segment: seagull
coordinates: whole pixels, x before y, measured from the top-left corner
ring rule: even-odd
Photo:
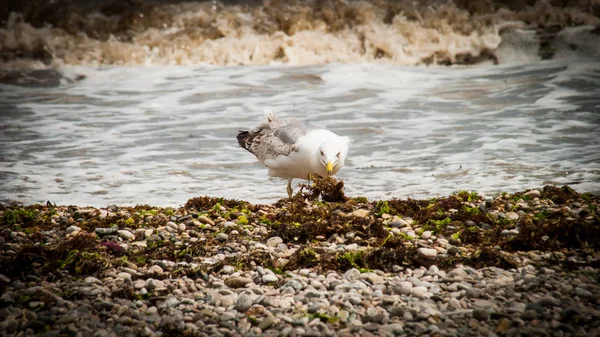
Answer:
[[[337,135],[329,130],[321,129],[308,129],[294,117],[285,121],[279,119],[269,110],[265,110],[266,122],[251,131],[239,131],[237,138],[239,145],[254,155],[261,163],[267,167],[270,176],[288,179],[287,189],[288,197],[292,198],[293,191],[291,183],[294,178],[309,179],[309,174],[317,174],[322,177],[329,177],[334,175],[343,167],[348,153],[350,138]]]

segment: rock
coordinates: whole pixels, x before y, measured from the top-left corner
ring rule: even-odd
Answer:
[[[437,252],[435,249],[427,248],[420,248],[418,249],[421,255],[432,258],[437,256]]]
[[[519,231],[515,229],[510,229],[512,230],[503,229],[500,234],[503,236],[514,236],[519,234]]]
[[[454,246],[449,246],[451,247],[448,247],[447,251],[449,255],[455,255],[460,253],[460,249],[458,247]]]
[[[479,222],[478,225],[478,227],[484,230],[488,230],[492,228],[493,227],[489,224],[484,222]]]
[[[237,300],[235,305],[235,309],[243,313],[247,311],[251,306],[252,308],[253,301],[252,297],[248,294],[243,293],[239,296]]]
[[[41,301],[32,301],[28,303],[28,306],[32,309],[41,308],[46,305],[45,304],[45,303]]]
[[[25,330],[30,329],[31,329],[34,331],[39,331],[43,330],[46,326],[46,323],[43,322],[38,320],[32,320],[28,322],[24,327]]]
[[[382,284],[385,282],[383,278],[380,276],[372,272],[368,272],[366,273],[360,274],[358,277],[359,280],[366,280],[370,283],[374,285],[377,284]]]
[[[202,223],[205,224],[207,224],[211,226],[215,226],[215,222],[209,218],[205,216],[199,216],[197,220]]]
[[[57,320],[56,319],[55,324],[68,324],[77,321],[77,314],[72,312],[70,312],[63,315]]]
[[[451,298],[448,303],[450,307],[455,308],[453,309],[461,310],[462,308],[461,302],[457,299],[455,298]]]
[[[282,288],[291,288],[295,290],[301,290],[303,287],[302,283],[295,279],[291,279],[293,280],[290,280],[283,285]]]
[[[138,279],[133,282],[134,289],[139,290],[145,287],[146,285],[146,281],[144,280]]]
[[[153,265],[148,268],[148,272],[152,274],[162,274],[164,272],[162,268],[160,266],[156,265]]]
[[[411,295],[412,293],[413,285],[411,282],[403,281],[404,282],[400,282],[396,288],[397,292],[403,295]]]
[[[224,265],[221,271],[222,273],[227,275],[231,274],[235,272],[235,268],[234,267],[229,265]]]
[[[114,226],[110,228],[96,228],[94,232],[100,237],[110,235],[116,235],[118,230],[118,226]]]
[[[506,318],[502,318],[499,322],[496,327],[495,332],[501,334],[506,334],[509,330],[511,327],[511,322],[510,320]]]
[[[366,289],[367,287],[364,283],[357,281],[353,282],[350,282],[342,283],[336,286],[335,289],[339,289],[341,290],[348,291],[354,289],[358,290],[362,289]]]
[[[133,246],[141,248],[147,248],[147,244],[146,241],[135,241],[131,243],[131,246]]]
[[[478,289],[474,288],[470,288],[466,290],[466,293],[467,297],[472,298],[480,298],[482,295],[482,291]]]
[[[84,283],[89,284],[102,284],[102,282],[98,279],[94,277],[90,276],[89,276],[84,279]]]
[[[235,319],[235,314],[230,312],[225,312],[221,314],[219,318],[222,321],[230,321]]]
[[[267,315],[267,316],[263,318],[258,327],[262,330],[268,329],[273,323],[274,323],[275,319],[272,315]]]
[[[538,190],[531,190],[527,192],[522,195],[527,196],[531,198],[533,198],[532,199],[541,197],[541,192]]]
[[[409,226],[409,222],[406,221],[406,220],[398,218],[399,217],[395,216],[394,217],[389,223],[389,225],[396,228],[400,228]]]
[[[489,315],[486,309],[474,309],[472,313],[472,317],[477,320],[481,321],[485,321],[488,319]]]
[[[359,277],[361,273],[360,272],[359,270],[355,268],[351,268],[344,273],[344,279],[352,281]]]
[[[365,218],[369,216],[370,215],[370,211],[368,210],[362,209],[358,209],[352,212],[352,216],[360,218]]]
[[[432,294],[428,292],[427,288],[423,286],[416,286],[418,287],[413,287],[412,291],[412,295],[416,297],[423,298],[427,298],[431,297]]]
[[[71,226],[69,226],[66,230],[66,234],[71,234],[77,232],[78,232],[82,229],[80,227],[73,225]]]
[[[561,304],[559,300],[553,297],[547,296],[545,296],[538,300],[538,304],[544,307],[551,307],[560,306],[560,304]]]
[[[224,242],[228,240],[228,234],[224,233],[220,233],[216,235],[215,239],[220,242]]]
[[[517,213],[513,212],[508,212],[504,215],[506,215],[506,219],[507,218],[510,220],[517,220],[519,219],[519,215]]]
[[[276,237],[272,237],[267,240],[266,245],[269,247],[277,247],[278,245],[283,243],[283,239],[280,237],[274,236]]]
[[[394,335],[399,335],[403,333],[404,332],[404,328],[403,324],[399,323],[395,323],[391,324],[386,324],[381,326],[381,328],[389,334]]]
[[[535,311],[536,310],[529,309],[522,313],[520,318],[525,321],[530,321],[536,319],[537,315]]]
[[[575,295],[581,297],[591,297],[592,295],[593,294],[589,291],[585,289],[578,287],[576,287],[574,293],[575,291]]]
[[[432,235],[432,232],[427,230],[428,231],[424,231],[421,235],[421,238],[425,240],[429,239]]]
[[[268,273],[262,276],[262,282],[265,283],[277,282],[278,280],[277,276],[276,275],[271,273]]]
[[[124,272],[119,272],[117,275],[118,278],[125,279],[131,279],[131,274]]]
[[[231,277],[226,280],[225,281],[225,285],[226,285],[231,288],[239,288],[244,287],[248,284],[253,282],[252,279],[244,277]]]
[[[129,231],[127,230],[118,230],[117,232],[119,236],[120,237],[125,240],[132,241],[135,239],[135,235]]]

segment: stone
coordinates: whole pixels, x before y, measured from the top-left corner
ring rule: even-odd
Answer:
[[[532,198],[532,199],[541,197],[541,192],[538,190],[531,190],[529,191],[524,193],[523,195]]]
[[[359,270],[355,268],[352,268],[348,270],[343,274],[344,279],[351,281],[354,280],[360,276],[361,274]]]
[[[57,320],[56,319],[55,324],[68,324],[77,321],[77,314],[72,312],[70,312],[63,315]]]
[[[592,295],[593,294],[589,291],[585,289],[578,287],[576,287],[574,292],[576,296],[583,297],[591,297]]]
[[[222,273],[227,275],[231,274],[235,272],[235,268],[234,267],[229,265],[224,265],[221,271]]]
[[[416,297],[423,298],[427,298],[431,297],[432,294],[428,292],[427,288],[423,286],[417,286],[412,289],[412,295]]]
[[[512,212],[508,212],[504,215],[506,215],[506,219],[507,218],[510,220],[517,220],[519,219],[519,215],[517,213],[510,211]]]
[[[475,309],[474,311],[473,309],[472,316],[473,318],[479,321],[485,321],[488,319],[489,315],[486,309]]]
[[[131,279],[131,274],[124,272],[119,272],[117,275],[118,278],[127,279]]]
[[[219,318],[222,321],[230,321],[235,319],[235,314],[234,314],[230,312],[225,312],[221,314]]]
[[[223,242],[227,241],[229,237],[228,234],[224,233],[220,233],[216,235],[215,239],[220,242]]]
[[[267,240],[266,245],[269,247],[277,247],[278,245],[283,243],[283,239],[281,237],[275,236],[276,237],[272,237]]]
[[[358,278],[360,280],[366,280],[370,283],[374,285],[377,284],[382,284],[385,282],[383,278],[383,277],[380,276],[372,272],[362,273]]]
[[[97,228],[93,231],[99,236],[116,235],[118,230],[118,227],[116,226],[109,228]]]
[[[399,323],[393,323],[391,324],[386,324],[381,326],[381,329],[392,335],[399,335],[403,333],[404,332],[404,328],[403,324]]]
[[[252,297],[248,294],[243,293],[239,296],[235,304],[235,309],[242,313],[247,311],[251,306],[252,308],[253,301]]]
[[[356,282],[350,282],[342,283],[336,286],[335,289],[339,289],[341,290],[348,291],[354,289],[359,290],[364,289],[368,288],[367,287],[364,283],[359,281],[354,281]]]
[[[215,226],[215,222],[209,218],[205,216],[199,216],[197,220],[202,223],[205,224],[207,224],[211,226]]]
[[[557,299],[549,296],[545,296],[538,300],[538,302],[541,306],[548,307],[560,306],[561,302]]]
[[[480,298],[482,295],[482,291],[478,289],[474,288],[470,288],[466,290],[466,293],[467,297],[472,298]]]
[[[455,298],[451,298],[448,303],[450,306],[451,307],[458,310],[461,310],[462,308],[461,302],[457,299]]]
[[[370,211],[368,210],[362,209],[358,209],[352,212],[352,216],[360,218],[365,218],[369,216],[370,215]]]
[[[84,279],[84,283],[89,284],[101,284],[102,282],[98,279],[94,277],[90,276],[89,276]]]
[[[501,334],[506,334],[509,330],[511,327],[511,322],[510,320],[506,318],[502,318],[497,325],[495,329],[495,332]]]
[[[413,285],[411,282],[405,281],[401,281],[396,288],[396,291],[401,294],[404,295],[411,295],[412,293]]]
[[[160,266],[156,265],[153,265],[148,268],[148,272],[152,274],[162,274],[164,272],[162,268]]]
[[[262,276],[262,282],[264,283],[268,283],[277,282],[278,280],[277,276],[276,275],[271,273],[268,273]]]
[[[427,248],[420,248],[418,249],[420,254],[426,257],[428,257],[432,258],[437,256],[437,252],[435,249]]]
[[[274,323],[275,319],[272,315],[268,315],[262,319],[258,327],[262,330],[268,329],[273,323]]]
[[[135,235],[129,231],[127,230],[118,230],[117,232],[119,237],[120,237],[125,240],[132,241],[135,239]]]
[[[226,285],[231,288],[240,288],[244,287],[248,284],[253,282],[252,279],[244,277],[231,277],[226,280],[225,281],[225,285]]]
[[[78,232],[82,229],[80,227],[73,225],[71,226],[69,226],[66,230],[66,234],[71,234],[77,232]]]

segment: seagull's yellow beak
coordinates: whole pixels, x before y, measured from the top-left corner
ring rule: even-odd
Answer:
[[[328,161],[326,167],[327,172],[328,176],[331,176],[333,169],[333,165],[332,161]]]

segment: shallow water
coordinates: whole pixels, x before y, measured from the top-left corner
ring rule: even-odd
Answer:
[[[337,176],[345,181],[347,195],[374,198],[434,197],[465,189],[489,194],[540,187],[545,184],[571,184],[578,191],[600,192],[600,62],[591,59],[565,59],[527,64],[460,68],[429,68],[371,64],[303,66],[242,66],[238,67],[192,66],[119,67],[102,68],[66,67],[58,75],[49,71],[36,76],[47,81],[33,85],[0,85],[0,201],[10,201],[103,206],[111,204],[183,205],[189,197],[204,195],[269,203],[285,196],[285,181],[267,177],[266,170],[252,155],[236,145],[236,130],[251,128],[262,122],[262,109],[269,108],[282,118],[294,116],[312,127],[324,127],[353,139],[347,164]]]

